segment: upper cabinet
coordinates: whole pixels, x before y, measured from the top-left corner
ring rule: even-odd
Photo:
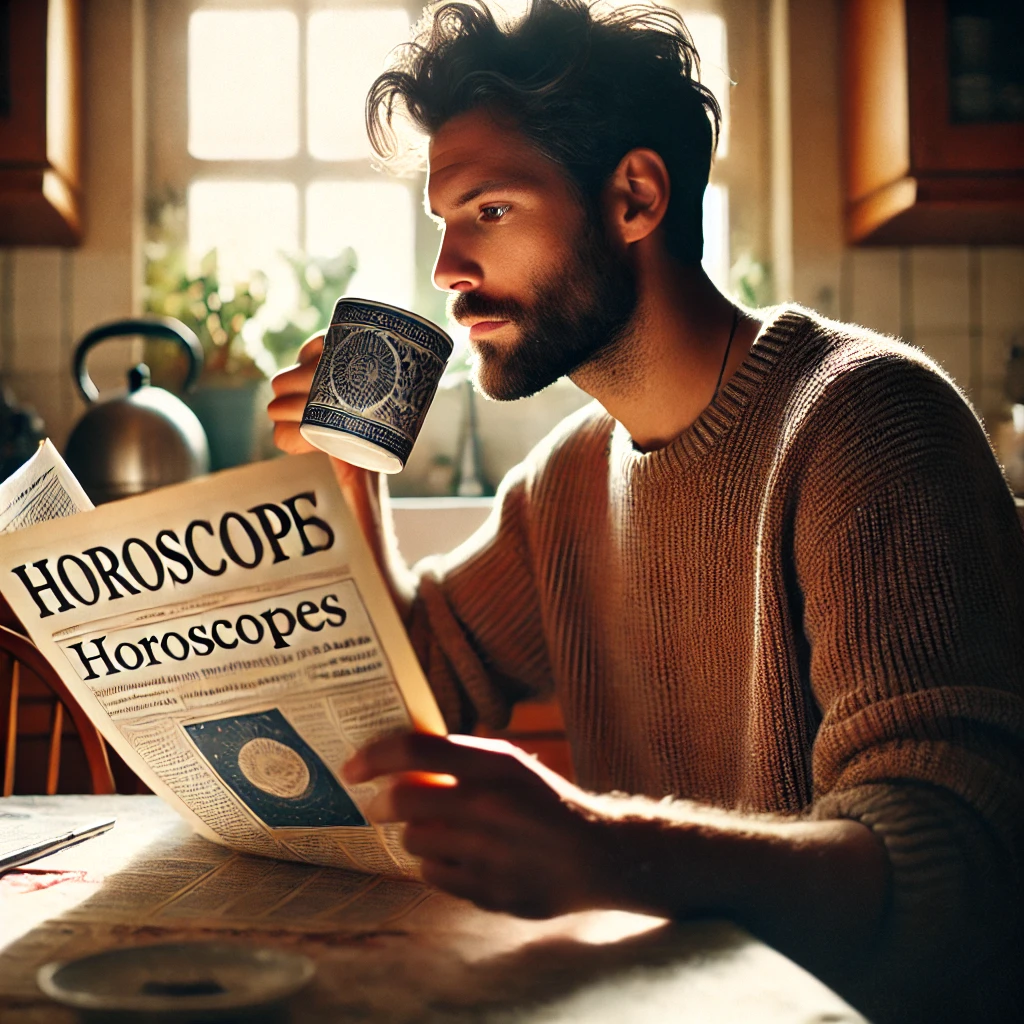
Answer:
[[[845,0],[843,11],[843,102],[845,155],[846,227],[848,242],[868,244],[961,243],[1015,244],[1024,242],[1024,4],[1019,0]]]
[[[0,0],[0,245],[74,245],[81,236],[80,159],[81,55],[81,13],[77,0]]]

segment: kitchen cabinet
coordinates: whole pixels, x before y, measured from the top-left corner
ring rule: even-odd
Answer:
[[[845,156],[845,219],[848,242],[865,244],[1024,243],[1024,5],[1018,0],[844,0],[842,25],[843,125]]]
[[[81,12],[78,0],[0,0],[0,245],[74,245],[81,238],[80,125],[81,91]]]

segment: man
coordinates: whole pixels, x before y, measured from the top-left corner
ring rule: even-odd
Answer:
[[[387,539],[376,478],[338,463],[337,473],[386,574],[451,730],[503,725],[515,700],[552,693],[563,707],[579,788],[502,745],[419,736],[389,738],[364,750],[344,769],[352,781],[393,774],[374,816],[407,822],[405,845],[422,859],[425,879],[489,908],[537,917],[590,907],[613,907],[679,917],[714,914],[733,918],[819,974],[876,1019],[936,1019],[1011,1006],[1004,961],[1016,927],[1022,841],[1024,542],[1010,496],[975,416],[945,376],[916,350],[794,307],[756,313],[732,305],[701,271],[700,211],[719,111],[691,74],[697,58],[680,20],[660,7],[595,13],[579,0],[536,0],[523,20],[503,29],[480,2],[445,4],[369,93],[370,137],[383,157],[396,155],[391,113],[404,110],[429,140],[427,201],[444,230],[433,279],[452,295],[451,314],[470,328],[478,388],[497,400],[528,396],[566,373],[598,401],[560,425],[501,485],[495,512],[471,544],[410,578]],[[275,384],[276,441],[287,451],[306,450],[296,430],[321,342],[314,338]]]

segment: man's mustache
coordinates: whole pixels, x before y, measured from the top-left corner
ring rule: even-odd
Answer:
[[[516,321],[522,318],[524,310],[520,303],[511,299],[495,299],[474,291],[475,292],[462,292],[449,296],[447,307],[448,315],[457,322],[470,318],[486,318],[496,320]]]

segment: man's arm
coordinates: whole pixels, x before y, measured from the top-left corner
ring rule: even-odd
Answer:
[[[389,508],[387,488],[380,475],[331,457],[331,464],[340,488],[360,526],[403,621],[408,623],[413,590],[411,574],[398,549]],[[299,351],[296,364],[276,374],[271,382],[275,396],[268,406],[268,414],[274,424],[274,442],[277,447],[290,454],[299,454],[318,450],[301,436],[299,428],[312,381],[323,346],[324,331],[308,338]]]
[[[526,535],[523,473],[510,472],[499,491],[494,512],[473,546],[462,545],[457,559],[441,558],[414,577],[399,553],[390,514],[386,481],[381,476],[331,458],[331,463],[340,487],[364,533],[450,729],[471,730],[478,721],[498,729],[505,724],[513,702],[548,690],[550,675]],[[290,454],[314,451],[298,430],[324,339],[321,334],[309,338],[300,351],[297,364],[277,374],[272,381],[275,397],[268,407],[277,446]]]
[[[369,811],[377,821],[406,821],[406,848],[423,859],[422,874],[427,881],[489,909],[537,918],[593,908],[618,909],[676,918],[718,916],[731,918],[824,978],[871,945],[884,914],[889,865],[884,847],[865,824],[846,820],[814,821],[748,816],[704,808],[685,802],[587,794],[507,743],[474,739],[408,735],[385,738],[360,752],[344,769],[349,782],[361,782],[382,775],[396,776]],[[448,779],[411,774],[433,772]]]

